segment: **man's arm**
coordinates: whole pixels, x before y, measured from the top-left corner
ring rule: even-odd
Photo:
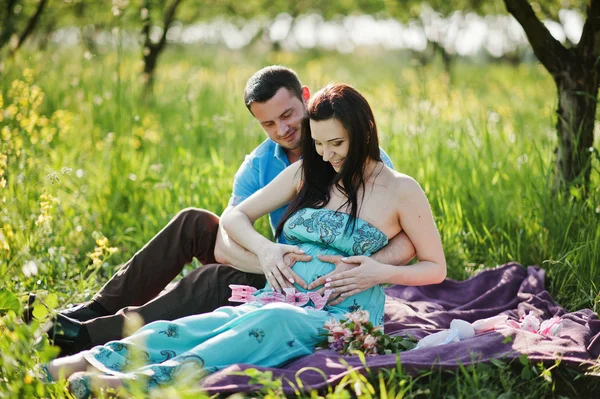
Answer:
[[[387,245],[371,256],[375,260],[383,264],[402,266],[408,264],[416,255],[416,249],[404,231],[402,231],[390,240]]]
[[[264,274],[257,256],[252,252],[241,246],[230,237],[220,223],[216,240],[214,252],[215,259],[220,263],[224,264],[228,264],[241,271],[256,274]],[[259,170],[254,164],[254,152],[250,155],[246,156],[245,160],[240,166],[234,177],[232,195],[226,208],[221,215],[221,220],[225,215],[250,196],[262,188],[259,176]]]
[[[215,258],[219,263],[228,264],[239,270],[249,273],[259,274],[263,274],[262,268],[256,255],[241,246],[228,236],[227,232],[219,225],[214,254]],[[221,216],[222,217],[234,207],[229,205],[224,211]]]
[[[256,274],[265,274],[256,255],[250,251],[241,246],[231,238],[220,225],[215,246],[214,256],[219,263],[228,264],[235,268],[244,272]],[[307,262],[311,260],[313,256],[288,253],[283,259],[290,269],[293,267],[296,262]],[[296,282],[305,289],[308,286],[300,279]],[[221,215],[223,216],[234,207],[228,206]],[[293,287],[292,283],[285,286],[288,287]]]

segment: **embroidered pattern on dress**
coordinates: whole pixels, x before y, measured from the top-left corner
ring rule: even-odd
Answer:
[[[184,356],[181,356],[179,361],[175,362],[177,364],[173,366],[161,365],[153,366],[152,369],[153,373],[148,384],[149,387],[155,387],[171,383],[173,379],[181,369],[183,367],[185,367],[187,372],[190,367],[195,371],[199,372],[202,371],[204,364],[204,360],[202,357],[195,355],[188,355]]]
[[[121,356],[116,362],[112,362],[108,361],[115,352],[112,350],[105,347],[98,347],[93,354],[94,358],[103,364],[109,369],[115,371],[120,372],[126,369],[130,365],[129,361],[125,358]]]
[[[336,239],[344,234],[344,227],[346,222],[350,215],[346,213],[327,209],[304,208],[298,211],[285,222],[284,237],[289,244],[297,244],[305,241],[303,238],[302,231],[298,228],[303,227],[305,232],[310,234],[317,233],[321,244],[327,247],[332,246]],[[357,226],[361,226],[354,230],[352,238],[354,242],[351,248],[346,249],[349,255],[363,255],[370,256],[374,250],[381,248],[387,244],[387,237],[379,229],[362,219],[357,218]],[[307,211],[312,209],[312,213]]]
[[[357,303],[356,299],[354,299],[353,302],[353,304],[348,307],[348,312],[354,312],[360,310],[361,310],[362,306]]]
[[[370,224],[364,223],[360,228],[355,231],[354,236],[354,244],[352,248],[354,255],[363,254],[369,256],[374,248],[380,248],[386,245],[387,241],[387,237],[379,230]]]
[[[159,334],[165,334],[167,337],[172,338],[178,338],[179,336],[179,328],[177,325],[173,324],[169,324],[167,327],[167,330],[160,331]]]
[[[107,343],[106,346],[110,347],[112,350],[116,352],[127,351],[126,345],[120,342],[116,341],[114,341]]]
[[[248,334],[248,335],[254,337],[257,341],[258,343],[262,343],[263,340],[265,336],[265,334],[263,330],[258,328],[253,328]]]
[[[173,358],[177,355],[175,351],[171,350],[163,350],[159,353],[163,356],[166,358],[161,361],[163,362]]]

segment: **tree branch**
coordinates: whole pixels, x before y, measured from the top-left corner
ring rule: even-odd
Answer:
[[[145,1],[142,6],[142,11],[145,7],[146,11],[146,15],[142,14],[143,16],[142,24],[143,24],[142,28],[142,32],[144,39],[144,54],[147,51],[152,51],[153,43],[151,42],[150,35],[151,22],[150,17],[150,5],[149,1]]]
[[[174,19],[177,8],[183,0],[174,0],[173,2],[166,12],[163,23],[163,33],[160,40],[157,44],[157,51],[161,51],[166,43],[167,32]]]
[[[514,16],[524,30],[535,54],[538,59],[554,77],[565,70],[561,67],[561,63],[571,59],[569,52],[560,42],[553,38],[549,31],[537,17],[531,6],[527,0],[504,0],[508,12]]]
[[[577,51],[578,55],[586,58],[591,57],[590,61],[598,65],[600,62],[596,63],[596,59],[600,56],[600,0],[590,0],[587,9],[587,18],[583,28],[581,38],[577,47]]]
[[[42,12],[48,0],[40,0],[38,6],[34,15],[30,19],[25,29],[18,38],[18,42],[16,46],[11,53],[14,54],[21,46],[28,37],[33,31]]]

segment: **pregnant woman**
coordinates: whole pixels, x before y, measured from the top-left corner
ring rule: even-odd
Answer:
[[[387,167],[381,162],[376,124],[370,107],[365,98],[350,85],[337,84],[324,87],[308,104],[308,115],[302,126],[304,159],[285,169],[272,183],[246,200],[223,218],[223,226],[234,240],[258,256],[268,281],[264,289],[254,292],[248,287],[233,286],[233,297],[245,303],[237,307],[222,307],[211,313],[191,316],[173,321],[159,321],[148,324],[129,337],[68,357],[54,360],[45,367],[50,378],[69,377],[70,390],[80,398],[89,395],[91,386],[119,387],[135,381],[149,388],[172,383],[176,378],[195,378],[236,363],[244,363],[267,367],[276,367],[295,358],[313,353],[315,346],[326,338],[319,333],[330,318],[341,319],[348,311],[367,310],[374,325],[382,325],[385,297],[381,284],[425,285],[439,283],[446,277],[446,264],[441,243],[426,196],[416,181]],[[314,255],[310,262],[296,263],[292,270],[308,284],[333,271],[334,265],[319,260],[315,254],[343,255],[359,266],[326,284],[323,297],[319,292],[307,292],[299,287],[280,292],[270,287],[279,287],[274,277],[274,270],[287,273],[282,257],[290,252]],[[396,235],[403,230],[415,246],[418,262],[409,266],[394,266],[379,263],[367,257],[387,244],[388,238]],[[277,244],[263,237],[253,227],[254,220],[290,202],[276,233],[284,236],[289,245]],[[345,299],[334,307],[326,304],[328,293],[334,290],[342,291]]]

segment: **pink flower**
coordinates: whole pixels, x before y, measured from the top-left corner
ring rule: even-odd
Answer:
[[[333,326],[330,329],[330,334],[333,339],[331,340],[335,341],[342,340],[345,342],[350,342],[353,338],[353,334],[351,330],[340,324]]]
[[[344,327],[344,340],[345,342],[349,342],[353,340],[354,339],[358,338],[354,332],[348,328],[346,327]],[[361,332],[362,334],[362,331]]]
[[[341,325],[335,325],[337,326],[332,326],[330,330],[330,334],[332,335],[334,341],[336,341],[340,339],[344,339],[347,335],[346,328],[345,328]]]
[[[347,355],[356,350],[360,351],[367,355],[377,354],[382,349],[379,338],[373,334],[383,331],[383,326],[373,327],[369,321],[369,311],[357,311],[346,314],[346,318],[338,321],[332,318],[324,323],[324,328],[328,330],[327,343],[328,348],[334,350],[343,355]]]
[[[324,328],[330,330],[330,332],[332,328],[336,326],[341,326],[341,323],[337,320],[333,318],[331,318],[324,323]]]
[[[363,343],[362,347],[366,349],[370,349],[374,348],[378,341],[378,338],[374,336],[370,335],[366,335]]]
[[[349,313],[348,312],[345,316],[349,322],[350,321],[360,324],[368,323],[369,321],[369,312],[366,310],[360,310]]]

